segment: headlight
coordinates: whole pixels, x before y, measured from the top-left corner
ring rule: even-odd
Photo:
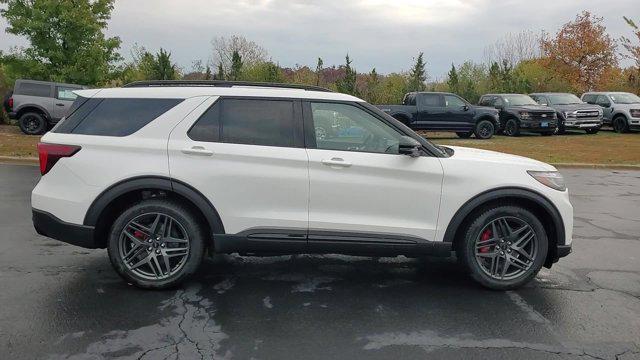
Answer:
[[[525,119],[525,120],[530,118],[531,117],[530,113],[526,112],[520,112],[521,119]]]
[[[559,172],[555,171],[536,171],[528,170],[528,174],[541,183],[549,187],[559,191],[566,191],[566,185],[563,176]]]
[[[631,109],[630,112],[631,116],[637,118],[639,118],[640,116],[640,109]]]

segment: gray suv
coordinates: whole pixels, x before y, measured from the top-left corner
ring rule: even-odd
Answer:
[[[582,100],[588,103],[601,106],[603,110],[603,120],[604,124],[611,125],[616,132],[620,133],[624,133],[630,130],[640,130],[640,97],[632,93],[622,92],[588,92],[582,95]]]
[[[597,133],[602,125],[603,112],[601,107],[596,105],[586,103],[572,93],[554,93],[548,92],[546,93],[535,93],[530,95],[536,102],[542,105],[551,107],[556,110],[558,118],[558,124],[557,133],[562,134],[567,130],[584,130],[588,134],[593,134]]]
[[[11,119],[17,119],[21,130],[26,134],[31,135],[38,135],[44,133],[67,114],[77,96],[72,91],[86,88],[80,85],[49,82],[30,80],[18,79],[15,83],[13,94],[8,101],[8,114]]]

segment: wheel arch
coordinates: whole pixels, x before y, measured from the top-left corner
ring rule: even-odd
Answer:
[[[496,132],[500,126],[500,124],[499,119],[490,115],[486,114],[481,114],[483,115],[479,115],[475,121],[475,125],[476,125],[480,122],[486,120],[490,121],[494,125]]]
[[[39,105],[33,104],[22,105],[19,109],[16,110],[16,116],[18,119],[23,115],[26,113],[31,112],[35,112],[39,113],[43,115],[47,121],[51,121],[51,117],[48,111]]]
[[[393,117],[395,119],[401,122],[405,125],[409,126],[409,125],[411,122],[411,116],[405,113],[401,112],[395,112],[397,113],[389,114],[389,115]]]
[[[533,212],[540,220],[545,228],[549,242],[549,249],[545,262],[545,266],[549,267],[558,260],[557,245],[565,245],[565,234],[564,223],[558,210],[553,203],[540,193],[527,189],[515,187],[504,187],[486,191],[477,195],[465,203],[454,215],[446,228],[443,241],[452,243],[454,250],[464,233],[466,227],[473,219],[473,215],[485,208],[491,206],[503,204],[513,204],[524,207]]]
[[[121,211],[134,203],[147,198],[160,197],[174,198],[192,209],[207,228],[208,234],[225,234],[224,227],[218,212],[211,202],[201,193],[190,185],[177,180],[159,176],[145,176],[123,180],[111,186],[105,190],[93,201],[84,218],[83,225],[95,227],[94,235],[96,244],[100,247],[106,247],[109,229]]]

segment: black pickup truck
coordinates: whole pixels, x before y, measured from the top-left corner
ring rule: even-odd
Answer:
[[[405,94],[402,105],[376,105],[383,111],[415,130],[444,131],[452,131],[462,138],[468,138],[473,134],[480,139],[488,139],[492,137],[499,127],[498,112],[495,108],[475,106],[457,95],[451,93],[431,92],[412,92]]]
[[[522,94],[484,94],[479,101],[479,105],[486,106],[491,106],[499,110],[500,128],[504,135],[511,136],[519,136],[521,132],[535,132],[545,136],[553,135],[557,129],[557,124],[558,120],[556,112],[553,108],[539,104],[529,96]]]

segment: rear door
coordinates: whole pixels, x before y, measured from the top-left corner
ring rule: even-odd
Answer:
[[[418,123],[420,128],[432,130],[437,129],[442,127],[442,123],[446,121],[446,114],[447,110],[445,106],[444,99],[441,94],[423,93],[417,93]]]
[[[54,120],[58,120],[68,115],[70,109],[73,102],[77,97],[77,95],[73,93],[73,91],[82,89],[78,87],[61,86],[57,85],[56,84],[55,89],[52,111],[52,117]]]
[[[295,100],[263,98],[213,98],[206,101],[189,115],[171,133],[168,146],[170,171],[172,178],[192,186],[206,196],[219,213],[227,234],[235,234],[251,229],[289,229],[303,234],[299,245],[306,246],[305,234],[308,226],[308,197],[309,193],[308,158],[303,144],[300,102]]]
[[[310,194],[309,199],[309,246],[312,251],[329,251],[336,248],[344,250],[350,246],[375,246],[393,239],[409,237],[408,242],[419,243],[435,239],[437,217],[439,209],[443,171],[438,158],[427,156],[413,157],[398,154],[398,145],[402,132],[356,103],[311,101],[304,103],[305,131],[309,157]],[[337,114],[348,127],[345,131],[322,137],[314,129],[314,124],[327,114]],[[372,237],[367,241],[363,241],[367,236]]]

